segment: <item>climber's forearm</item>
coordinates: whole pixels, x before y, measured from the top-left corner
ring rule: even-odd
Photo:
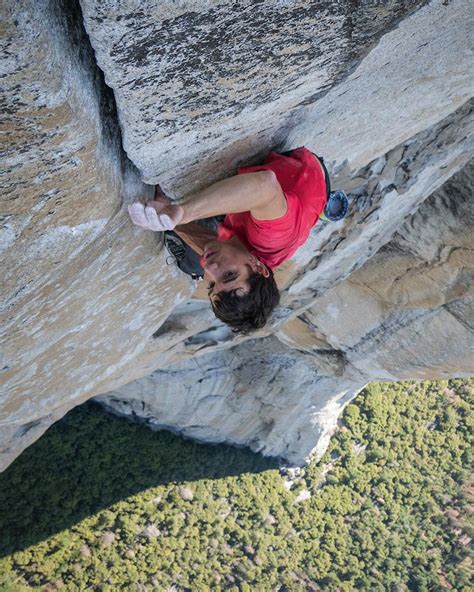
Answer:
[[[196,220],[218,215],[250,211],[258,211],[272,200],[277,190],[277,182],[274,175],[271,171],[259,171],[259,172],[237,175],[220,181],[201,191],[194,194],[179,204],[184,210],[183,225]]]
[[[267,170],[235,176],[218,182],[205,189],[190,196],[182,202],[165,205],[162,200],[154,200],[145,205],[139,202],[128,205],[128,210],[133,223],[143,228],[156,231],[172,230],[178,225],[185,225],[193,221],[223,214],[229,214],[250,211],[255,218],[261,220],[272,220],[281,217],[287,210],[286,198],[274,172]],[[193,241],[197,240],[193,233]]]
[[[181,224],[174,228],[174,232],[194,250],[201,255],[204,253],[204,247],[210,242],[217,239],[217,235],[216,233],[200,224],[195,223],[191,223]]]

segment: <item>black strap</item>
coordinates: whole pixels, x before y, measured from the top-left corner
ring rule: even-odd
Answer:
[[[189,275],[194,279],[201,279],[204,275],[204,271],[200,264],[200,255],[196,252],[183,240],[173,231],[165,231],[165,245],[173,260],[181,271]],[[198,220],[197,223],[203,225],[216,233],[216,238],[219,223],[223,221],[224,216],[217,216],[201,220]]]
[[[314,153],[312,153],[318,160],[320,163],[323,169],[325,177],[325,181],[326,189],[327,200],[328,200],[331,192],[331,186],[329,174],[325,165],[323,157],[320,157]]]
[[[173,231],[166,231],[164,239],[165,241],[165,245],[172,258],[180,270],[189,275],[194,279],[199,279],[203,277],[204,271],[200,264],[200,256]]]

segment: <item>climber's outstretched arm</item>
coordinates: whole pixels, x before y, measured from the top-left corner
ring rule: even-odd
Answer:
[[[158,231],[174,229],[177,225],[186,224],[193,221],[219,215],[250,211],[256,219],[265,220],[271,220],[283,216],[287,210],[286,198],[274,173],[268,170],[234,176],[220,181],[201,191],[191,195],[178,204],[168,204],[159,199],[144,205],[138,202],[130,205],[128,210],[133,222],[143,228]]]
[[[184,224],[195,220],[202,219],[218,215],[250,211],[255,218],[269,220],[280,217],[286,213],[286,199],[273,171],[265,170],[231,177],[218,182],[205,189],[190,196],[179,204],[183,209],[183,216],[180,222]]]

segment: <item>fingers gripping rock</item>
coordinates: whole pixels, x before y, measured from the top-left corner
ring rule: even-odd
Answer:
[[[149,205],[145,207],[145,214],[149,228],[153,230],[156,230],[159,225],[159,221],[157,212],[153,206]]]
[[[183,209],[179,206],[175,206],[167,207],[168,211],[160,213],[163,208],[163,204],[159,203],[159,209],[151,205],[145,206],[140,203],[133,203],[128,208],[129,214],[133,223],[145,229],[157,231],[173,230],[183,216]]]
[[[148,229],[148,224],[147,219],[145,213],[145,206],[138,202],[137,202],[128,206],[129,215],[133,223],[141,228]]]
[[[150,205],[145,208],[145,212],[149,227],[152,230],[158,231],[171,230],[176,226],[176,224],[171,216],[165,213],[157,213],[156,209]]]

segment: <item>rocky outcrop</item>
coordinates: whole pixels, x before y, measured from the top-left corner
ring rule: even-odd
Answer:
[[[474,362],[468,353],[472,347],[473,290],[474,258],[471,229],[474,219],[471,196],[474,171],[474,161],[426,200],[399,228],[390,242],[383,247],[360,269],[316,299],[314,304],[294,321],[285,325],[278,335],[287,345],[309,353],[321,350],[343,356],[344,361],[372,380],[399,380],[409,378],[425,379],[474,373]]]
[[[125,150],[140,170],[146,182],[158,182],[171,194],[180,195],[226,175],[240,163],[260,158],[269,147],[286,143],[289,133],[300,123],[306,127],[307,119],[302,116],[305,105],[312,104],[346,75],[388,29],[424,3],[420,1],[377,3],[366,1],[358,2],[356,10],[351,4],[308,1],[235,2],[224,0],[215,3],[201,2],[148,1],[137,4],[82,0],[86,26],[107,82],[114,90],[122,126]],[[299,145],[315,137],[310,134]],[[438,41],[432,28],[431,35]]]
[[[314,300],[310,308],[293,320],[286,322],[274,336],[249,341],[226,351],[219,351],[172,365],[99,398],[108,408],[125,415],[144,418],[152,427],[173,429],[187,436],[212,442],[230,441],[273,456],[283,456],[289,463],[302,464],[311,454],[323,452],[343,407],[366,382],[377,380],[425,379],[474,374],[474,363],[469,353],[473,344],[472,320],[474,316],[474,254],[471,231],[474,218],[471,197],[474,169],[472,163],[426,200],[415,213],[407,218],[391,240],[358,270]]]
[[[8,464],[24,448],[40,436],[48,426],[80,402],[107,389],[108,378],[120,375],[125,365],[130,364],[176,303],[191,294],[191,286],[165,263],[158,236],[140,232],[129,224],[121,204],[146,191],[131,165],[122,154],[112,100],[104,86],[80,19],[80,12],[68,3],[10,2],[6,8],[7,33],[4,63],[7,69],[5,129],[8,142],[2,201],[2,229],[1,372],[2,392],[0,409],[2,465]]]
[[[468,359],[472,243],[469,239],[468,161],[472,146],[472,88],[467,43],[470,16],[469,1],[360,3],[356,12],[350,4],[301,2],[236,3],[112,2],[81,1],[83,16],[74,2],[51,1],[41,6],[33,2],[6,4],[7,134],[9,142],[2,213],[2,243],[5,273],[2,288],[2,352],[1,447],[3,467],[70,408],[95,395],[118,412],[143,416],[150,422],[204,440],[234,442],[298,463],[323,450],[343,405],[369,380],[436,377],[473,372]],[[140,181],[159,182],[174,198],[234,172],[237,164],[255,162],[270,147],[288,148],[304,144],[324,155],[335,184],[349,190],[352,203],[350,216],[337,224],[319,223],[304,247],[279,272],[283,303],[268,327],[251,338],[237,338],[215,320],[194,284],[166,262],[159,235],[138,230],[129,223],[123,205],[152,190]],[[125,152],[120,147],[113,97],[116,101]]]
[[[342,364],[333,353],[314,355],[286,347],[274,335],[266,338],[248,341],[231,349],[218,351],[169,366],[97,399],[113,412],[146,420],[150,427],[168,429],[189,437],[207,442],[230,442],[236,445],[247,446],[266,455],[284,457],[287,462],[300,464],[312,453],[323,453],[343,407],[364,384],[362,376],[355,380],[356,372],[345,375]]]

